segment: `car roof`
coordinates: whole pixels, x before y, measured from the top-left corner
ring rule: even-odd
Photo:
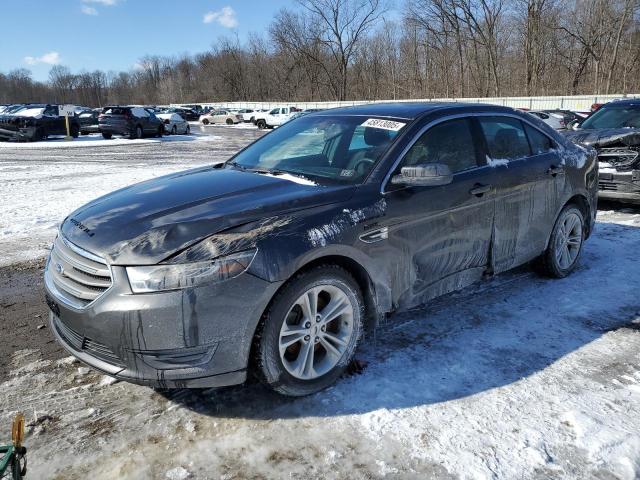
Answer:
[[[628,98],[630,99],[625,99],[615,100],[606,103],[602,105],[602,107],[615,105],[616,106],[622,105],[625,106],[639,106],[640,108],[640,98]]]
[[[309,114],[318,116],[329,115],[349,115],[383,117],[398,118],[408,120],[413,120],[427,113],[444,109],[455,109],[463,110],[472,109],[476,110],[480,107],[484,109],[491,110],[498,112],[514,112],[512,108],[488,104],[453,102],[397,102],[393,103],[376,103],[360,105],[348,107],[342,107],[316,112]]]

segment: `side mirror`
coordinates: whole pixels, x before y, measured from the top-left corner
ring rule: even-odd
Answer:
[[[442,164],[435,163],[431,164],[423,164],[412,166],[402,167],[400,174],[392,177],[391,184],[397,184],[415,186],[440,186],[450,184],[453,179],[453,175],[448,165]]]

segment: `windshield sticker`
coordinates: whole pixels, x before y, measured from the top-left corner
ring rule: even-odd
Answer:
[[[376,128],[393,131],[398,131],[405,126],[405,123],[388,120],[370,118],[363,123],[362,126]]]

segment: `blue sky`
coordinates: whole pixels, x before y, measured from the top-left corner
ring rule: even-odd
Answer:
[[[0,25],[0,71],[5,73],[16,68],[28,68],[37,80],[47,79],[49,70],[53,64],[65,65],[75,72],[83,70],[126,70],[132,68],[139,58],[147,54],[172,55],[205,51],[222,35],[237,34],[242,42],[250,32],[262,32],[266,30],[274,15],[280,8],[294,5],[292,0],[53,0],[3,1]]]

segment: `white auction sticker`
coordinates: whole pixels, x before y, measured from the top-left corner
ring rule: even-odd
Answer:
[[[382,119],[370,118],[363,123],[362,126],[383,129],[393,131],[398,131],[405,126],[405,123]]]

